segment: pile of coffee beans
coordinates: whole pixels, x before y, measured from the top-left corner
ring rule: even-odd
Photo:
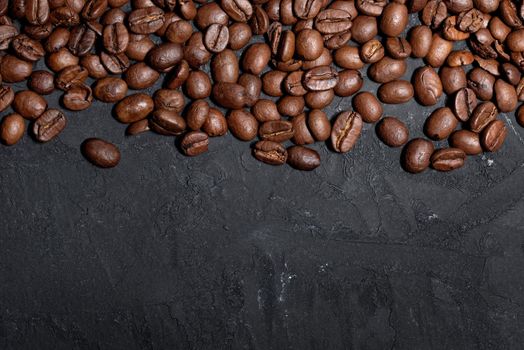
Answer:
[[[516,111],[516,121],[524,126],[524,107],[518,105],[524,98],[524,1],[502,0],[221,0],[217,2],[203,0],[0,0],[0,111],[13,110],[1,121],[0,138],[5,145],[16,144],[26,132],[26,121],[30,122],[31,135],[39,142],[50,142],[65,129],[68,120],[63,111],[49,107],[43,96],[62,90],[61,106],[70,112],[89,109],[94,99],[114,105],[114,118],[127,125],[127,135],[136,135],[148,131],[175,137],[180,149],[189,157],[207,152],[211,138],[225,135],[228,131],[242,141],[260,140],[252,145],[255,159],[271,165],[287,164],[301,170],[312,170],[320,165],[320,154],[306,145],[325,141],[331,150],[341,153],[349,152],[359,140],[364,123],[376,123],[376,134],[388,147],[402,147],[402,165],[408,172],[419,173],[430,167],[441,172],[461,168],[467,156],[500,150],[507,135],[507,126],[497,115]],[[384,104],[402,104],[414,99],[422,106],[433,106],[445,99],[445,106],[435,109],[421,126],[427,138],[411,138],[407,125],[397,117],[384,116]],[[121,156],[117,146],[92,137],[82,143],[81,149],[86,158],[99,167],[115,167]],[[352,99],[352,109],[331,117],[323,111],[334,101],[335,96]],[[367,77],[380,85],[376,94],[361,90],[364,82],[362,69],[367,69]],[[423,59],[424,64],[407,77],[407,59]],[[154,86],[162,78],[162,87],[150,95],[140,91]],[[27,90],[15,92],[11,84],[27,81]],[[38,60],[44,60],[48,70],[32,70]],[[448,140],[449,147],[435,149],[434,142]],[[421,24],[407,28],[412,16],[417,16]]]

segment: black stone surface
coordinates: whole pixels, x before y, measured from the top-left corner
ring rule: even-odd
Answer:
[[[41,146],[27,137],[15,147],[0,147],[0,349],[522,349],[524,338],[523,304],[524,300],[524,132],[516,123],[513,115],[500,115],[509,125],[509,137],[501,152],[468,158],[465,168],[446,174],[429,171],[416,176],[403,172],[399,165],[400,150],[387,148],[377,140],[372,126],[368,124],[356,148],[346,155],[333,154],[322,143],[314,146],[322,156],[322,166],[311,173],[261,164],[252,158],[248,145],[229,136],[212,140],[209,153],[197,158],[186,158],[176,150],[174,139],[151,134],[124,137],[125,127],[112,119],[110,106],[97,103],[89,111],[69,114],[69,126],[57,140]],[[123,152],[119,167],[108,170],[95,168],[82,158],[78,145],[87,137],[100,137],[116,143]],[[421,135],[422,123],[432,109],[413,104],[386,107],[386,114],[398,116],[410,126],[412,136]],[[330,116],[350,107],[351,98],[335,101]],[[377,85],[367,82],[364,89],[374,91]],[[56,106],[59,95],[53,95],[50,104]],[[412,61],[412,69],[421,61]]]

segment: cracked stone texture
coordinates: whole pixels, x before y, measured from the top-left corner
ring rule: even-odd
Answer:
[[[524,341],[523,305],[524,301],[524,131],[515,122],[513,114],[500,116],[510,124],[508,140],[501,152],[468,158],[465,168],[446,174],[429,171],[415,176],[403,172],[399,165],[400,150],[387,148],[377,140],[372,126],[367,125],[354,151],[344,155],[333,154],[322,143],[314,146],[322,156],[322,166],[312,173],[261,164],[251,157],[248,145],[229,136],[212,140],[209,153],[189,160],[178,152],[172,138],[149,134],[125,138],[125,127],[111,118],[111,106],[97,103],[88,111],[68,114],[70,122],[61,137],[43,146],[27,137],[15,147],[1,147],[0,156],[0,248],[0,349],[521,349]],[[82,158],[78,146],[86,137],[100,137],[118,144],[123,156],[119,167],[109,170],[95,168]],[[386,115],[396,115],[409,125],[412,136],[422,135],[422,123],[432,109],[412,104],[385,107]],[[331,116],[350,107],[351,98],[337,99],[329,112]],[[367,81],[363,90],[375,91],[377,85]],[[421,62],[413,59],[407,77]],[[56,107],[59,95],[52,95],[49,103]]]

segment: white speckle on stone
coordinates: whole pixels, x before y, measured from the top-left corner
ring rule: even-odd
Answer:
[[[290,274],[286,272],[282,272],[280,276],[281,288],[280,293],[278,297],[278,301],[282,303],[283,302],[285,301],[286,295],[286,290],[289,283],[295,278],[296,278],[296,274]]]
[[[257,296],[258,308],[261,309],[262,309],[262,301],[263,303],[262,296],[262,290],[260,289],[259,288],[257,292]]]
[[[326,269],[329,265],[329,263],[324,263],[326,264],[322,264],[319,266],[319,270],[318,271],[323,273],[324,271],[325,273]]]
[[[492,159],[487,159],[487,166],[490,167],[494,164],[494,160]]]
[[[432,214],[429,216],[428,215],[428,220],[434,220],[438,218],[438,215],[434,213]]]

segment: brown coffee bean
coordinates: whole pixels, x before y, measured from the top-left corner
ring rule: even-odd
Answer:
[[[91,138],[84,141],[82,145],[82,152],[85,157],[93,164],[99,167],[104,168],[111,168],[116,166],[119,162],[121,157],[120,152],[116,146],[106,141],[99,139],[95,138]]]
[[[10,83],[20,82],[26,79],[31,75],[33,67],[32,63],[22,60],[8,54],[2,57],[2,63],[0,66],[0,75],[3,81]]]
[[[268,121],[261,124],[258,131],[259,137],[263,140],[267,140],[277,142],[283,142],[288,140],[292,138],[294,134],[293,124],[290,122],[282,120],[277,120],[275,121]]]
[[[180,135],[186,130],[187,126],[186,121],[176,112],[172,110],[165,110],[161,109],[159,110],[155,110],[151,115],[149,123],[151,130],[159,134],[167,136],[175,136]]]
[[[129,60],[126,55],[122,53],[115,55],[106,54],[105,52],[102,52],[100,56],[103,65],[110,73],[115,74],[121,74],[125,72],[129,68],[130,64]]]
[[[9,107],[10,107],[14,99],[15,95],[13,89],[9,86],[0,85],[0,112],[3,111]]]
[[[315,140],[320,141],[326,141],[330,137],[331,131],[331,126],[329,120],[327,116],[323,111],[316,109],[309,111],[307,119],[307,125],[311,133]]]
[[[269,17],[264,9],[260,6],[254,6],[253,14],[249,21],[253,34],[257,35],[261,35],[265,34],[268,30],[270,23]]]
[[[429,141],[425,139],[419,138],[415,138],[410,141],[404,148],[402,154],[402,165],[407,172],[414,173],[418,173],[422,172],[429,167],[430,163],[431,155],[433,154],[434,148],[433,144]]]
[[[453,42],[444,39],[438,34],[433,34],[432,40],[430,48],[428,53],[425,57],[426,62],[434,68],[442,66],[445,63],[448,56],[453,49]]]
[[[287,149],[287,163],[294,168],[299,170],[308,171],[314,170],[316,168],[320,165],[320,155],[315,150],[302,146],[292,146]]]
[[[242,68],[244,72],[253,74],[258,75],[262,72],[267,65],[271,57],[271,51],[268,45],[264,43],[256,43],[248,47],[244,53],[242,61]]]
[[[40,42],[30,38],[27,35],[21,34],[13,38],[11,42],[11,46],[15,54],[20,58],[24,60],[33,62],[37,61],[42,58],[45,54],[45,50]]]
[[[278,121],[281,117],[278,111],[277,106],[273,101],[265,99],[259,99],[251,109],[252,113],[259,122],[263,123],[269,121]]]
[[[377,92],[378,97],[383,103],[394,104],[406,103],[413,97],[414,93],[413,85],[409,82],[404,80],[395,80],[390,82],[382,84],[379,88]]]
[[[82,57],[81,62],[80,60],[80,65],[87,70],[89,76],[94,79],[99,79],[104,78],[108,76],[108,72],[103,65],[99,57],[101,56],[88,54],[88,55]]]
[[[279,97],[283,95],[283,90],[282,88],[283,82],[287,76],[287,73],[276,70],[272,70],[265,73],[262,77],[262,89],[266,95],[275,97]]]
[[[194,22],[199,29],[202,30],[206,29],[209,26],[214,23],[222,24],[223,25],[227,25],[229,21],[229,17],[216,2],[211,2],[202,5],[197,11],[196,17],[194,18]]]
[[[431,29],[427,26],[423,25],[419,25],[412,28],[409,35],[409,42],[411,45],[412,50],[412,54],[414,57],[421,58],[425,57],[429,52],[431,48],[432,42],[432,33]]]
[[[445,2],[440,0],[429,0],[426,6],[424,6],[421,17],[422,22],[427,25],[432,27],[434,29],[438,28],[448,15],[447,11],[447,7]]]
[[[472,114],[471,118],[469,120],[469,129],[474,132],[479,133],[486,127],[489,123],[497,118],[498,112],[497,107],[491,102],[484,102],[476,107]]]
[[[172,89],[176,89],[184,85],[188,78],[191,70],[187,61],[183,60],[174,66],[169,75],[165,84],[167,88]]]
[[[129,27],[132,32],[139,34],[149,34],[153,33],[162,27],[164,20],[164,11],[158,7],[153,6],[134,10],[129,13],[128,20]]]
[[[116,23],[109,25],[105,26],[103,33],[103,41],[104,47],[108,52],[112,54],[116,54],[125,52],[129,43],[129,34],[126,27],[123,23]]]
[[[460,50],[456,51],[452,51],[449,55],[446,61],[448,66],[453,67],[457,67],[469,65],[473,63],[474,61],[474,56],[470,51],[464,50]]]
[[[82,9],[82,17],[88,21],[96,20],[103,15],[108,6],[108,0],[88,0],[82,3],[86,3],[85,4]]]
[[[285,62],[290,60],[294,57],[296,43],[295,38],[295,34],[291,31],[287,30],[289,31],[285,31],[281,34],[277,45],[276,56],[279,61]]]
[[[378,28],[377,21],[375,17],[359,15],[352,21],[351,36],[352,40],[360,44],[362,44],[373,39],[378,33]]]
[[[238,84],[245,88],[246,98],[245,102],[246,106],[253,106],[260,97],[262,86],[262,81],[258,76],[251,74],[244,73],[240,76],[238,80]]]
[[[450,41],[462,41],[468,39],[470,35],[470,33],[459,30],[457,22],[457,16],[450,16],[445,19],[443,24],[443,28],[442,33],[443,38]]]
[[[34,25],[41,25],[47,22],[49,18],[50,10],[48,0],[25,0],[25,17],[28,22]]]
[[[397,60],[386,56],[377,62],[372,64],[369,68],[368,73],[369,78],[376,82],[382,83],[386,83],[400,78],[404,75],[407,69],[407,65],[405,60]]]
[[[352,149],[360,136],[362,128],[362,118],[357,112],[349,111],[345,111],[338,115],[331,132],[331,140],[333,148],[336,152],[345,153]]]
[[[142,62],[140,62],[133,65],[126,71],[125,76],[125,81],[129,88],[138,90],[145,89],[149,87],[153,86],[160,76],[158,72]]]
[[[246,22],[250,19],[253,14],[253,7],[248,0],[221,0],[220,4],[222,8],[229,16],[229,17],[238,22]]]
[[[300,114],[304,111],[305,103],[305,99],[301,96],[284,96],[278,100],[277,104],[277,108],[280,114],[286,116],[292,117],[296,116]]]
[[[204,153],[208,151],[209,142],[209,138],[207,134],[203,132],[199,131],[192,131],[186,134],[185,134],[181,141],[181,148],[186,156],[196,156]]]
[[[392,58],[399,59],[405,59],[409,57],[412,53],[412,49],[410,43],[404,38],[396,37],[392,37],[386,39],[385,47],[387,52]]]
[[[351,28],[352,24],[351,19],[351,15],[347,12],[343,10],[335,9],[327,9],[322,11],[315,17],[314,24],[316,30],[323,34],[334,34],[343,32],[347,31]]]
[[[468,88],[464,88],[457,91],[453,99],[452,109],[456,117],[463,122],[468,121],[473,112],[477,105],[477,99],[473,90]]]
[[[197,130],[201,129],[205,122],[208,116],[209,112],[209,104],[204,100],[197,100],[190,104],[185,116],[189,128],[193,130]]]
[[[282,165],[286,163],[287,159],[287,151],[284,146],[277,142],[267,141],[260,141],[255,144],[253,152],[255,158],[260,161],[272,165]]]
[[[154,105],[153,99],[149,95],[142,93],[137,93],[126,97],[118,102],[115,107],[115,115],[117,120],[123,123],[131,123],[145,118],[153,111]]]
[[[323,5],[323,1],[319,0],[307,1],[309,0],[297,0],[293,2],[293,11],[296,15],[298,17],[302,19],[306,19],[315,18],[319,13]]]
[[[71,85],[84,83],[88,77],[88,73],[86,69],[79,65],[75,65],[73,66],[69,66],[60,71],[55,78],[55,86],[61,90],[67,91]]]
[[[155,109],[163,109],[180,113],[184,109],[185,105],[185,101],[183,93],[177,90],[169,89],[159,89],[154,93],[153,97]]]
[[[305,95],[308,91],[305,87],[303,83],[304,72],[301,70],[295,71],[288,74],[283,83],[284,88],[287,93],[293,96],[301,96]]]
[[[339,72],[338,77],[338,81],[334,89],[334,93],[338,96],[346,97],[354,94],[362,88],[363,84],[363,80],[362,76],[360,72],[356,70],[344,70]]]
[[[126,96],[128,89],[127,85],[125,81],[119,78],[113,77],[107,77],[97,81],[93,90],[94,97],[102,102],[111,103],[117,102],[121,100]]]
[[[127,128],[126,129],[126,134],[132,136],[133,136],[146,132],[150,130],[149,124],[149,120],[145,119],[129,124]]]
[[[369,123],[375,123],[381,118],[383,111],[382,104],[378,100],[372,93],[368,92],[360,92],[352,99],[353,109],[359,114],[360,114],[364,122]]]
[[[444,148],[435,151],[432,155],[430,160],[432,168],[438,171],[450,171],[463,167],[466,157],[466,155],[464,151],[458,148]]]
[[[183,59],[184,55],[182,47],[180,44],[172,43],[164,43],[149,51],[147,56],[147,60],[150,66],[155,69],[161,71],[166,71],[168,70],[177,64]]]
[[[9,49],[10,44],[14,38],[18,35],[18,31],[17,28],[11,25],[0,25],[0,49],[5,51],[8,47]]]
[[[380,30],[386,35],[390,37],[394,37],[399,36],[403,32],[407,25],[409,19],[407,6],[395,2],[391,2],[385,7],[381,17],[380,24]]]
[[[482,146],[485,151],[490,152],[494,152],[500,149],[504,142],[507,135],[507,128],[504,122],[500,120],[493,120],[484,128],[480,136],[480,141]]]
[[[373,39],[363,44],[360,50],[360,56],[363,62],[368,63],[373,63],[377,62],[383,58],[385,54],[385,50],[382,44],[379,40]]]
[[[455,67],[449,67],[445,66],[440,68],[439,73],[440,79],[442,83],[443,91],[448,95],[452,95],[457,91],[463,88],[467,87],[467,79],[466,74],[464,70],[461,66]]]
[[[204,39],[204,44],[208,50],[215,53],[222,52],[226,47],[229,41],[229,32],[227,26],[220,24],[215,23],[211,25],[207,28],[206,33]]]
[[[335,95],[334,89],[330,89],[330,90],[310,92],[307,93],[304,97],[305,104],[311,109],[322,109],[329,106],[334,99]]]
[[[252,32],[250,26],[244,23],[237,22],[233,24],[229,27],[229,40],[228,44],[230,49],[235,50],[239,50],[247,45],[252,36]]]
[[[359,69],[363,68],[364,64],[360,57],[359,53],[359,49],[356,47],[349,46],[345,46],[336,50],[334,53],[333,58],[335,62],[339,67],[347,69]]]
[[[138,61],[144,61],[148,53],[155,47],[155,43],[146,35],[134,34],[130,34],[129,38],[129,42],[125,51],[126,56],[133,60]]]
[[[71,86],[63,96],[62,99],[62,103],[66,109],[73,111],[77,111],[84,110],[90,107],[92,103],[93,97],[92,91],[90,87],[84,84],[75,84],[77,83],[71,85]]]
[[[208,116],[203,126],[202,125],[202,130],[211,137],[221,136],[226,134],[228,129],[227,121],[225,117],[221,111],[215,108],[210,108]]]
[[[511,31],[511,28],[504,23],[499,17],[493,16],[489,22],[489,30],[491,34],[495,39],[501,41],[499,42],[504,42],[507,37]]]
[[[442,95],[443,91],[442,83],[438,74],[433,68],[429,66],[424,66],[426,67],[421,67],[415,70],[412,77],[414,93],[417,100],[421,105],[426,106],[435,105],[439,100]]]
[[[424,127],[424,132],[430,139],[435,140],[442,140],[447,138],[456,128],[458,124],[458,120],[453,113],[450,108],[446,107],[441,107],[434,110],[426,120]]]
[[[496,103],[498,108],[501,112],[510,112],[515,110],[517,106],[518,101],[518,97],[515,88],[510,84],[501,79],[497,79],[494,85],[494,90]]]
[[[47,106],[47,102],[43,97],[32,91],[26,90],[17,92],[11,105],[14,111],[21,115],[26,119],[33,120],[39,117],[46,110]]]
[[[506,62],[502,64],[501,69],[501,76],[509,83],[514,86],[518,85],[522,77],[522,75],[518,68],[514,65]]]
[[[79,56],[84,56],[90,52],[93,47],[95,43],[96,37],[96,33],[92,30],[86,25],[79,25],[74,27],[71,31],[67,47],[74,55]]]
[[[223,83],[221,82],[213,85],[212,94],[214,100],[221,106],[225,108],[234,109],[240,109],[246,105],[246,101],[247,97],[246,90],[242,85],[233,83]]]
[[[209,77],[206,73],[202,71],[197,70],[195,71],[191,71],[185,83],[185,92],[188,97],[194,99],[202,99],[210,96],[211,94],[212,85],[211,81]]]
[[[59,110],[55,109],[49,109],[39,116],[34,122],[32,130],[33,134],[37,141],[42,142],[47,142],[53,139],[61,133],[66,126],[67,122],[65,115]]]
[[[480,143],[479,135],[477,133],[467,130],[459,130],[452,133],[448,140],[450,145],[450,146],[461,149],[468,155],[477,155],[482,153],[482,147]]]
[[[193,32],[193,28],[191,22],[183,20],[179,20],[170,24],[167,29],[165,34],[165,38],[169,41],[173,43],[183,44],[188,41],[191,36]]]
[[[306,72],[303,78],[303,84],[306,89],[310,91],[323,91],[328,90],[333,88],[337,85],[338,79],[338,72],[334,68],[327,66],[323,66],[321,67],[314,68]]]
[[[376,125],[376,131],[377,135],[381,141],[385,144],[390,147],[399,147],[403,145],[408,141],[409,137],[409,130],[405,124],[397,118],[393,117],[385,117]]]
[[[370,16],[376,17],[380,16],[383,12],[385,6],[386,6],[387,2],[383,0],[373,0],[369,1],[361,0],[356,0],[355,2],[355,6],[357,9],[359,13]]]
[[[323,41],[321,34],[317,30],[311,29],[305,29],[297,33],[295,41],[296,43],[295,53],[305,60],[314,60],[318,58],[322,53],[324,48]]]
[[[12,113],[4,117],[0,125],[0,141],[5,145],[11,146],[19,142],[25,133],[26,127],[24,119],[22,116],[16,113]]]
[[[516,119],[518,124],[522,127],[524,127],[524,105],[521,105],[518,109],[516,115]]]
[[[325,48],[324,49],[321,55],[317,59],[310,61],[303,61],[302,68],[302,69],[307,71],[308,70],[318,67],[323,66],[329,66],[333,63],[333,58],[331,54],[329,49]]]
[[[243,141],[249,141],[255,138],[257,134],[258,128],[258,123],[255,117],[250,113],[246,111],[238,109],[230,111],[227,122],[229,129],[234,136]]]
[[[495,77],[483,69],[481,68],[475,68],[468,73],[468,86],[475,94],[479,99],[486,101],[490,100],[493,96]]]

